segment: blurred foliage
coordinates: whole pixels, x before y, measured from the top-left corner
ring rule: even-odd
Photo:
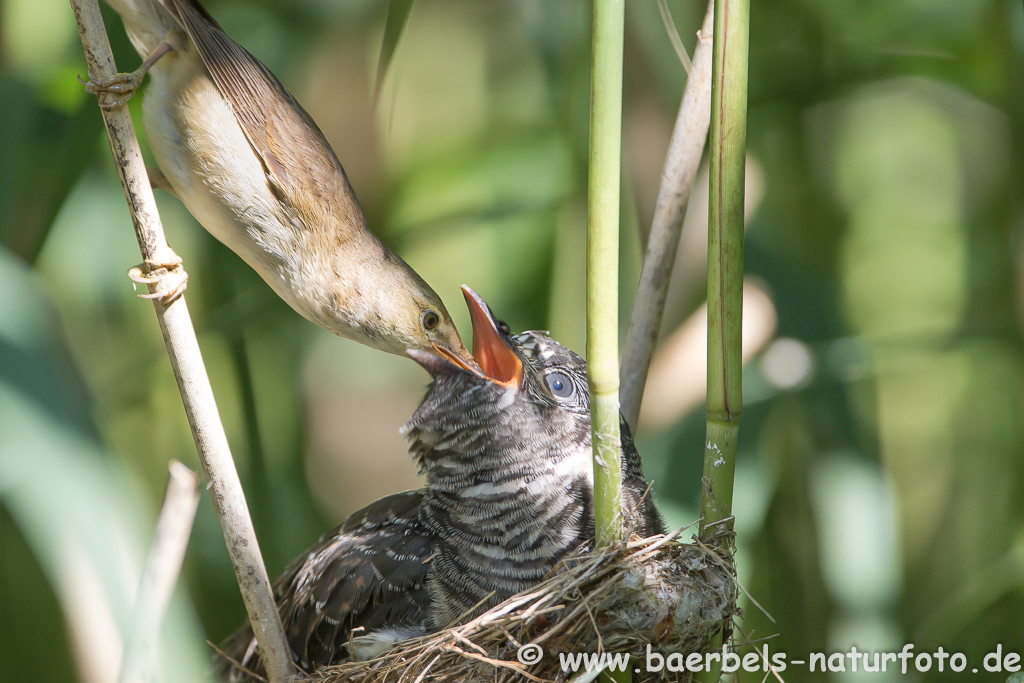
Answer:
[[[1001,643],[1004,652],[1024,652],[1024,470],[1024,8],[1018,0],[893,0],[886,2],[775,0],[752,4],[749,143],[764,198],[749,212],[747,267],[770,291],[778,313],[778,339],[748,367],[735,499],[742,582],[776,622],[746,601],[742,631],[795,659],[811,651],[864,650],[962,651],[974,665]],[[6,0],[0,8],[0,289],[0,626],[0,680],[101,680],[117,657],[82,636],[121,629],[172,456],[199,467],[150,305],[136,299],[124,271],[139,259],[96,107],[73,77],[86,72],[70,11],[62,0]],[[327,0],[209,1],[209,8],[227,30],[276,72],[320,124],[349,173],[374,229],[445,297],[460,329],[470,330],[456,286],[470,283],[514,329],[541,328],[582,351],[589,30],[584,2],[429,0],[413,3]],[[428,379],[416,365],[330,336],[295,315],[243,264],[204,232],[173,197],[159,193],[163,220],[190,274],[189,302],[271,575],[346,514],[387,493],[419,485],[397,430],[414,409]],[[664,155],[685,78],[653,0],[627,7],[622,305],[628,311]],[[167,641],[178,677],[193,680],[203,639],[220,640],[243,620],[243,609],[210,503],[203,499]],[[672,525],[695,518],[704,422],[699,409],[659,434],[639,428],[641,451]],[[666,316],[666,334],[684,321],[703,299],[698,254],[688,253]],[[690,44],[704,6],[670,2],[681,36]],[[118,63],[127,70],[138,64],[115,15],[106,13]],[[891,674],[814,674],[792,666],[784,680],[893,680]],[[375,103],[381,46],[405,21]],[[960,680],[932,669],[918,680]]]

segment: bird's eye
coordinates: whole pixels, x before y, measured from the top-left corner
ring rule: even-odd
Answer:
[[[571,380],[565,375],[559,372],[551,372],[544,377],[548,388],[555,397],[565,399],[572,397],[575,392],[575,387]]]
[[[506,335],[511,335],[511,329],[508,324],[501,320],[497,320],[496,322],[498,330],[502,333]]]
[[[422,320],[422,324],[425,330],[430,331],[434,329],[439,325],[441,320],[439,314],[432,310],[428,310],[423,313]]]

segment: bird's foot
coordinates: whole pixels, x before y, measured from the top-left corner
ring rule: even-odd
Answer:
[[[180,297],[187,288],[188,275],[182,266],[181,258],[176,258],[167,262],[160,262],[148,260],[128,270],[128,276],[134,283],[143,284],[151,287],[151,292],[144,294],[138,294],[139,298],[148,299],[159,299],[163,305],[167,306]]]
[[[107,78],[94,79],[86,81],[79,76],[78,79],[85,87],[87,93],[99,96],[103,92],[117,97],[111,101],[100,101],[99,106],[105,109],[111,109],[124,105],[134,94],[145,74],[144,70],[140,69],[129,73],[119,73]]]
[[[84,80],[79,76],[77,80],[84,85],[87,92],[97,96],[103,93],[118,96],[112,101],[100,101],[99,106],[104,109],[110,109],[124,105],[134,94],[148,70],[162,57],[170,52],[181,52],[182,32],[175,30],[167,33],[164,39],[152,52],[135,71],[128,73],[119,73],[107,78],[92,79],[88,81]]]

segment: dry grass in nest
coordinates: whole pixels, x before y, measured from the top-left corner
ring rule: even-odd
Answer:
[[[494,682],[519,681],[565,681],[567,677],[561,670],[558,653],[626,652],[644,657],[648,645],[661,654],[702,652],[726,619],[736,614],[737,585],[732,557],[717,549],[732,547],[729,532],[722,531],[707,544],[676,542],[677,534],[625,541],[601,551],[572,558],[531,591],[521,593],[464,624],[430,635],[405,641],[375,659],[324,667],[301,681],[305,683],[418,683],[422,681]],[[544,649],[540,660],[527,666],[516,659],[518,648],[533,643]]]

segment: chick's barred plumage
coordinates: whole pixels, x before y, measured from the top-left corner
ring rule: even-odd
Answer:
[[[507,386],[462,372],[447,381],[439,378],[403,431],[412,441],[411,451],[428,479],[420,516],[434,534],[429,619],[431,628],[441,628],[492,593],[483,605],[492,606],[540,581],[562,557],[593,538],[592,458],[585,362],[578,356],[539,332],[529,332],[505,338],[525,366],[520,386]],[[547,387],[545,377],[556,372],[573,384],[568,398],[556,398]],[[642,497],[646,485],[642,477],[627,483]],[[630,515],[639,532],[647,534],[647,521]]]
[[[577,355],[539,331],[511,335],[479,299],[474,318],[474,341],[489,334],[492,346],[481,358],[496,349],[522,365],[518,376],[508,382],[464,370],[433,355],[417,357],[436,379],[403,431],[411,443],[411,452],[427,479],[423,489],[384,498],[350,517],[286,570],[275,586],[281,613],[297,663],[307,671],[351,656],[367,659],[397,640],[443,628],[476,606],[483,610],[535,585],[571,552],[594,541],[589,404],[585,362]],[[647,490],[638,455],[622,421],[623,514],[630,531],[645,536],[663,532],[663,524]],[[244,631],[223,646],[226,653],[248,668],[257,666],[250,635]],[[485,371],[493,364],[482,360]]]

